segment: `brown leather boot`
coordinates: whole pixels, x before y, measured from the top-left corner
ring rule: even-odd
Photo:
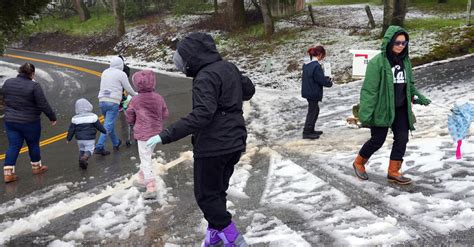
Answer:
[[[399,171],[401,167],[403,160],[401,161],[394,160],[390,160],[387,177],[389,181],[390,182],[399,183],[397,184],[406,185],[412,183],[412,180],[403,176],[402,175]]]
[[[360,179],[364,180],[368,180],[368,176],[365,170],[365,165],[368,161],[369,160],[362,157],[362,156],[358,154],[353,163],[353,167],[355,172],[355,175]]]
[[[35,175],[41,174],[47,171],[48,169],[48,167],[41,164],[41,161],[37,161],[39,162],[31,162],[32,169],[32,173]]]
[[[4,179],[5,183],[9,183],[17,180],[18,178],[18,177],[15,172],[15,167],[13,166],[5,166],[4,169]]]

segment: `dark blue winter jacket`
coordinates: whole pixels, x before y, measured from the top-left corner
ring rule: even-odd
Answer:
[[[321,101],[323,96],[323,86],[328,87],[332,87],[332,82],[330,78],[324,76],[324,72],[321,66],[318,61],[314,60],[310,62],[303,65],[302,86],[302,97],[312,101]]]
[[[92,113],[93,107],[86,99],[82,98],[77,101],[75,105],[76,115],[72,118],[71,123],[69,127],[67,137],[67,141],[71,141],[74,136],[75,136],[77,140],[95,140],[96,136],[97,130],[105,134],[107,133],[106,129],[102,125],[99,120],[96,114]]]
[[[17,77],[6,80],[2,88],[4,100],[6,106],[4,119],[6,122],[23,123],[27,123],[39,121],[41,113],[44,113],[48,117],[50,121],[57,121],[56,116],[45,96],[41,86],[38,82],[32,81],[29,77],[24,74],[20,73]]]

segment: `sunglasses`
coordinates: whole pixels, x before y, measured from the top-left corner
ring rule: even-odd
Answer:
[[[397,46],[405,46],[410,42],[406,41],[394,41],[394,45]]]

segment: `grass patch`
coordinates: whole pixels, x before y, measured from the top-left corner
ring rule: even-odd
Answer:
[[[437,0],[412,0],[408,2],[408,7],[412,7],[418,9],[422,11],[428,11],[444,13],[451,13],[462,12],[466,11],[467,5],[467,0],[447,0],[447,3],[438,3]],[[382,5],[384,1],[380,0],[316,0],[318,1],[313,0],[307,4],[318,6],[316,5],[342,5],[359,4],[363,4]]]
[[[174,0],[173,3],[172,10],[173,14],[177,15],[181,15],[190,14],[201,12],[212,11],[214,10],[213,4],[205,2],[206,1],[200,0]]]
[[[409,3],[409,7],[413,7],[418,9],[422,11],[429,11],[445,13],[461,12],[465,12],[467,8],[467,0],[449,0],[445,3],[438,3],[437,0],[414,0],[410,2]]]
[[[321,5],[341,5],[360,4],[368,4],[381,5],[383,1],[379,0],[319,0],[317,1],[312,1],[308,3],[308,4],[316,6]]]
[[[454,28],[446,31],[446,35],[441,38],[445,41],[439,43],[439,45],[435,46],[431,52],[424,56],[411,59],[414,66],[418,65],[454,57],[461,56],[467,54],[474,53],[473,45],[474,43],[474,27],[464,27],[460,28]]]
[[[91,18],[85,22],[81,22],[78,16],[74,16],[66,18],[61,18],[54,16],[47,16],[42,18],[34,24],[30,24],[29,28],[28,28],[30,32],[56,32],[58,31],[67,34],[75,36],[88,36],[99,33],[102,33],[114,26],[114,17],[108,13],[104,13],[98,14],[94,11],[95,12],[91,12]]]
[[[408,30],[421,30],[436,31],[443,28],[450,27],[459,27],[465,24],[465,19],[450,19],[430,18],[418,18],[414,19],[410,19],[405,21],[405,28]]]

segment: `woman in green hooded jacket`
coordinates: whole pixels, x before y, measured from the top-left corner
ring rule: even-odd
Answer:
[[[409,137],[409,131],[414,129],[414,123],[415,119],[412,110],[412,102],[423,105],[429,105],[431,101],[417,91],[414,85],[412,75],[412,66],[408,56],[409,38],[408,33],[402,28],[398,26],[390,26],[384,35],[380,53],[369,61],[360,94],[360,100],[359,119],[363,125],[370,126],[371,134],[371,138],[363,145],[354,161],[353,165],[356,176],[363,180],[367,180],[368,176],[365,170],[365,165],[372,154],[382,147],[388,133],[389,128],[393,129],[394,139],[391,153],[387,177],[389,181],[401,184],[410,184],[412,180],[401,175],[400,171]]]

